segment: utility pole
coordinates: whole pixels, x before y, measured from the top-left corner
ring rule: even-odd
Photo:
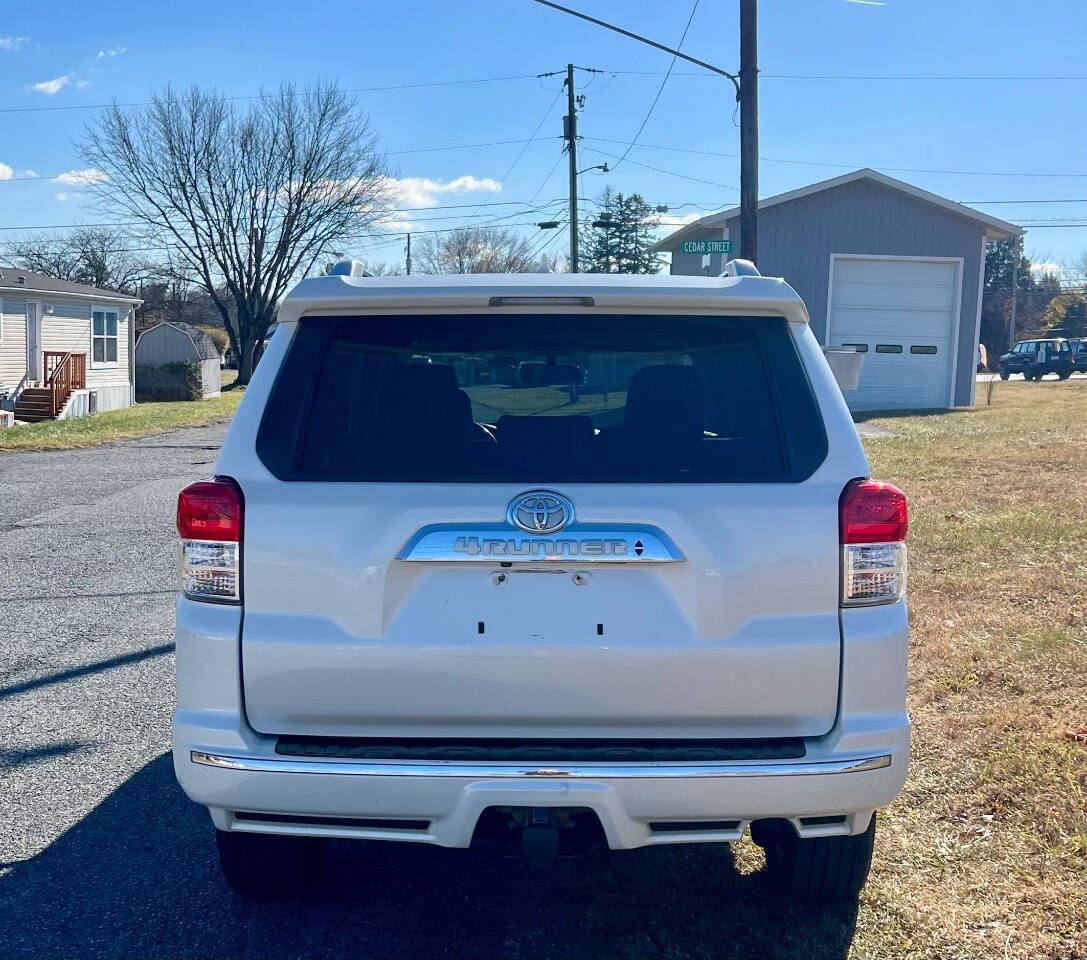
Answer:
[[[1012,284],[1010,314],[1009,349],[1014,346],[1016,339],[1017,294],[1022,240],[1021,236],[1016,238],[1012,274]]]
[[[576,103],[574,89],[574,64],[568,64],[565,84],[567,89],[568,113],[564,118],[563,134],[567,142],[569,170],[569,207],[570,253],[571,273],[577,273],[579,268],[577,202],[576,119]]]
[[[733,83],[741,114],[741,249],[743,256],[753,261],[757,258],[758,172],[757,50],[757,0],[740,0],[741,64],[739,76],[700,59],[611,23],[583,13],[552,0],[534,0],[540,4],[612,31],[667,53],[728,79]],[[568,81],[572,89],[572,68],[568,68]],[[572,254],[576,247],[576,241],[572,246]]]
[[[739,79],[741,144],[740,183],[741,188],[740,219],[740,252],[743,257],[757,264],[758,166],[758,80],[757,57],[757,0],[740,0],[740,68]]]
[[[406,274],[410,276],[412,271],[411,248],[411,234],[409,231],[406,235]]]

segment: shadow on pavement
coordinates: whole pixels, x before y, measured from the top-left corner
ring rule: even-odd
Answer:
[[[325,881],[304,899],[262,904],[237,900],[219,879],[210,818],[180,792],[168,753],[150,762],[85,818],[32,860],[10,865],[0,883],[0,957],[98,957],[472,957],[616,958],[621,957],[846,957],[854,930],[856,908],[782,908],[769,900],[762,876],[738,876],[727,850],[717,846],[657,848],[543,865],[411,844],[334,843]]]
[[[92,675],[174,652],[175,643],[171,641],[154,647],[120,655],[82,666],[69,669],[30,680],[0,687],[0,699],[10,697],[43,687],[65,682],[72,679]]]
[[[67,755],[80,751],[89,745],[86,741],[66,740],[59,742],[30,748],[18,749],[6,749],[0,748],[0,771],[10,771],[17,768],[53,758]]]

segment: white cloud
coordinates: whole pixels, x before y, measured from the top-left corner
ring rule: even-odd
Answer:
[[[0,162],[0,181],[9,180],[13,177],[14,171],[12,167],[4,163]]]
[[[55,199],[60,202],[66,202],[69,198],[70,194],[63,192],[56,192],[54,195]]]
[[[112,59],[118,57],[126,52],[126,48],[122,47],[106,50],[99,50],[94,59],[100,61],[106,59]]]
[[[482,192],[497,192],[501,190],[501,182],[491,178],[480,178],[470,175],[463,175],[447,181],[416,177],[402,178],[388,178],[387,186],[393,206],[409,208],[418,207],[422,208],[436,206],[443,195]]]
[[[708,214],[700,212],[693,212],[682,215],[677,215],[673,216],[665,215],[660,218],[660,226],[665,228],[674,229],[680,228],[700,219]]]
[[[83,89],[89,86],[90,82],[86,80],[77,80],[75,86],[80,89]]]
[[[30,168],[26,168],[20,171],[20,176],[26,178],[36,178],[40,175],[34,170]]]
[[[1064,268],[1058,263],[1051,261],[1033,261],[1031,264],[1031,272],[1035,278],[1039,278],[1043,276],[1061,276]]]
[[[108,174],[96,168],[91,167],[79,170],[70,170],[55,177],[53,182],[59,183],[73,187],[92,186],[109,180]]]
[[[71,76],[66,74],[50,80],[33,84],[33,90],[49,95],[55,94],[65,87],[71,82]]]
[[[17,37],[0,36],[0,50],[7,51],[18,51],[30,42],[30,38],[21,36]]]

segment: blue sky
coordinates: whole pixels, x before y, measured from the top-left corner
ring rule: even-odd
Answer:
[[[183,6],[127,2],[49,2],[8,8],[0,27],[0,228],[94,222],[74,142],[97,103],[142,101],[153,88],[194,83],[242,96],[292,80],[302,84],[324,77],[359,91],[358,95],[399,178],[400,206],[434,208],[397,215],[417,231],[499,218],[543,242],[550,237],[525,224],[562,214],[567,175],[559,138],[565,105],[560,78],[536,79],[540,72],[563,70],[568,61],[604,72],[576,76],[586,100],[579,122],[582,167],[614,160],[636,134],[672,58],[526,0],[334,4],[190,2]],[[1014,222],[1079,217],[1083,226],[1030,226],[1026,248],[1040,258],[1063,263],[1087,248],[1087,68],[1082,59],[1087,32],[1087,4],[1080,0],[953,0],[764,0],[760,5],[761,194],[770,195],[867,165]],[[671,206],[671,219],[736,204],[738,138],[731,85],[680,61],[628,160],[608,175],[583,174],[583,190],[594,197],[605,185]],[[693,0],[565,0],[569,5],[671,44],[678,43]],[[737,0],[700,0],[683,50],[729,69],[738,67]],[[384,237],[360,245],[354,252],[369,259],[400,260],[402,237]],[[839,77],[996,77],[984,80],[815,79]],[[437,148],[533,138],[540,140],[450,150]],[[567,245],[562,231],[546,249],[560,253]]]

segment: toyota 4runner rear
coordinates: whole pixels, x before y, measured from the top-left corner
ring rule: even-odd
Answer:
[[[737,841],[747,831],[767,852],[767,871],[790,896],[855,897],[869,870],[877,810],[903,786],[907,768],[905,547],[906,503],[901,490],[873,481],[855,427],[795,292],[781,280],[760,277],[476,276],[305,279],[283,302],[273,337],[234,418],[212,480],[191,485],[178,498],[182,591],[177,610],[177,707],[173,725],[175,771],[188,796],[210,809],[225,877],[242,894],[268,893],[312,875],[328,838],[370,838],[463,847],[492,840],[541,857],[594,844],[622,850],[653,844]]]

